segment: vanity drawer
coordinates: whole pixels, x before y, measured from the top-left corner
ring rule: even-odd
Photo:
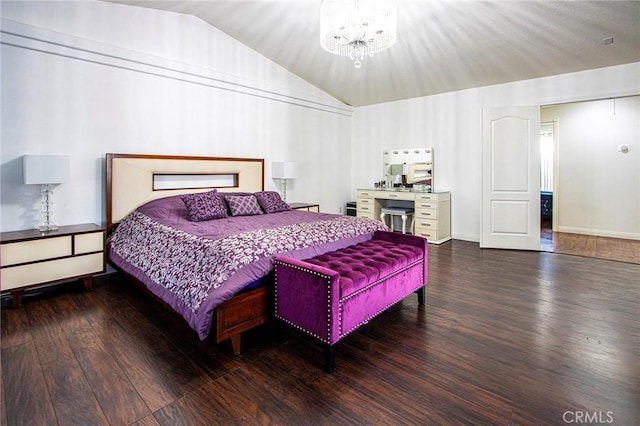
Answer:
[[[437,202],[435,201],[416,201],[415,204],[415,208],[417,212],[417,210],[426,209],[433,209],[433,210],[437,209]]]
[[[436,241],[440,239],[438,231],[438,222],[435,220],[424,219],[420,219],[416,218],[415,225],[415,235],[423,237],[430,241]]]
[[[357,210],[357,215],[359,216],[363,216],[363,213],[367,213],[371,215],[372,218],[374,215],[375,209],[373,204],[369,205],[361,205],[358,201]]]
[[[363,198],[368,198],[373,199],[375,195],[375,191],[369,190],[357,190],[357,197],[358,199]]]
[[[437,202],[438,198],[438,194],[436,193],[419,193],[421,194],[417,194],[415,198],[416,202],[431,201]]]
[[[419,230],[433,230],[434,233],[438,228],[438,220],[422,219],[416,218],[415,223],[416,232]]]
[[[416,220],[423,219],[431,219],[436,220],[438,217],[438,210],[436,209],[420,209],[415,211],[415,216]]]
[[[372,208],[371,211],[363,210],[358,210],[357,212],[357,216],[360,217],[366,217],[371,219],[375,219],[379,220],[379,218],[376,218],[374,212]]]
[[[425,238],[429,241],[435,241],[439,240],[439,238],[437,230],[433,230],[421,228],[416,228],[415,233],[415,235],[420,236]]]
[[[389,200],[399,200],[414,201],[415,199],[415,193],[407,192],[386,192],[383,196],[379,196],[379,198],[383,198]]]
[[[358,198],[357,201],[357,207],[368,205],[374,205],[374,199],[372,198]]]

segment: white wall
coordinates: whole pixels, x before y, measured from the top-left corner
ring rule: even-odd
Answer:
[[[1,89],[1,150],[0,227],[3,232],[37,227],[40,218],[39,189],[22,184],[21,155],[50,153],[71,155],[71,182],[57,186],[54,197],[54,217],[57,225],[104,221],[104,156],[109,152],[253,157],[266,159],[266,189],[276,189],[277,185],[270,177],[270,161],[296,161],[303,173],[288,186],[288,201],[319,202],[323,211],[338,212],[350,195],[349,178],[350,156],[348,151],[352,108],[339,102],[211,26],[192,16],[110,3],[73,1],[69,2],[2,2]]]
[[[554,201],[555,219],[558,231],[622,238],[640,239],[640,96],[558,105],[543,108],[541,120],[545,122],[557,121],[557,146],[556,159],[558,171],[554,177]],[[618,151],[619,144],[628,144],[631,150],[626,154]]]
[[[481,183],[481,114],[483,108],[507,106],[546,105],[574,101],[640,94],[640,62],[619,66],[484,87],[401,101],[358,108],[354,112],[352,130],[352,156],[355,160],[352,172],[352,198],[355,198],[355,188],[371,186],[373,182],[381,180],[380,169],[383,148],[434,147],[435,159],[435,190],[450,190],[452,195],[452,237],[479,242],[480,230]]]
[[[380,178],[382,148],[434,146],[436,161],[436,189],[452,190],[452,231],[455,238],[479,241],[481,112],[484,107],[516,105],[543,105],[640,93],[640,63],[474,89],[359,108],[354,111],[194,16],[103,2],[2,2],[1,89],[0,229],[7,231],[36,227],[39,219],[38,190],[22,184],[21,156],[25,154],[55,153],[71,155],[71,182],[56,187],[54,212],[58,225],[104,221],[104,153],[113,152],[256,157],[267,159],[267,189],[277,188],[270,178],[270,161],[297,161],[302,175],[288,186],[289,201],[319,202],[323,211],[336,212],[355,197],[355,187],[368,187]]]

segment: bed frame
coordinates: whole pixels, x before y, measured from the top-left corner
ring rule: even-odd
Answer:
[[[208,191],[215,187],[222,192],[227,191],[254,192],[264,190],[264,159],[185,156],[166,156],[139,154],[121,154],[107,153],[106,158],[106,201],[107,233],[110,234],[117,225],[127,214],[146,202],[155,199],[189,192]],[[239,293],[216,308],[209,338],[218,343],[230,339],[234,355],[241,353],[241,333],[268,321],[273,310],[271,301],[272,283],[268,282],[263,285]],[[120,270],[130,280],[157,300],[172,310],[166,303],[151,293],[143,283]],[[158,179],[168,177],[172,182],[168,185],[164,184]],[[211,185],[206,181],[209,176],[218,183]]]

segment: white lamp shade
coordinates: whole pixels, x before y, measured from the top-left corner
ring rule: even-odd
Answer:
[[[25,184],[54,184],[65,183],[69,181],[69,168],[70,161],[69,156],[61,155],[23,155],[23,176]]]
[[[297,177],[296,168],[296,164],[293,162],[272,162],[272,178],[281,179],[292,179]]]

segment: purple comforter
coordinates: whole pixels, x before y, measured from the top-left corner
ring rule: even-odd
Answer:
[[[249,284],[263,277],[273,270],[273,258],[279,254],[299,259],[304,259],[371,239],[373,232],[388,229],[381,222],[365,218],[299,211],[291,211],[251,216],[232,217],[201,222],[189,222],[184,202],[178,197],[170,197],[151,201],[130,214],[120,223],[108,241],[109,259],[120,268],[143,282],[150,290],[180,313],[203,340],[209,335],[214,308]]]

